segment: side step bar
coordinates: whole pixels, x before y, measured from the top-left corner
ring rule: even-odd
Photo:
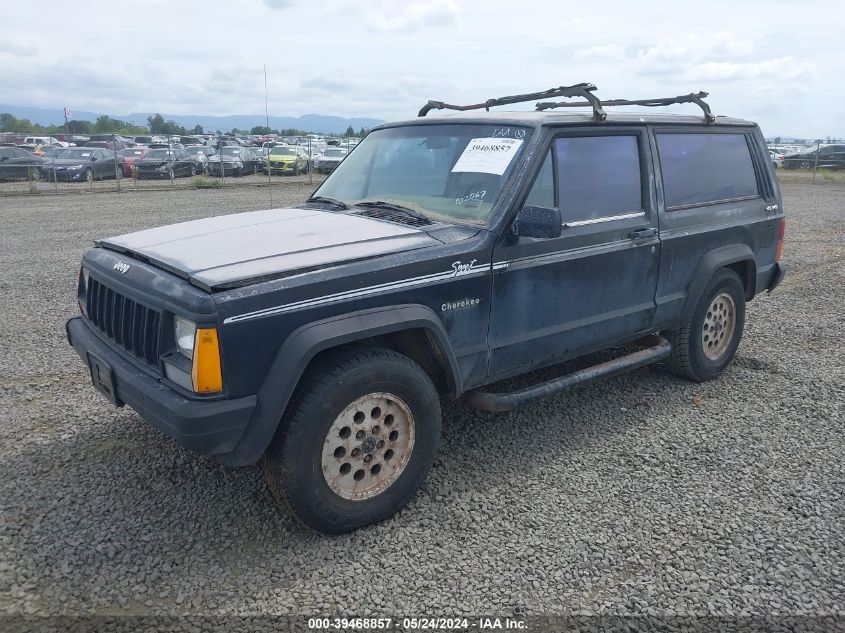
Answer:
[[[617,375],[650,364],[671,354],[672,347],[668,340],[660,336],[654,335],[637,342],[641,344],[646,344],[650,346],[631,353],[524,389],[512,392],[496,393],[474,390],[466,393],[461,397],[467,405],[476,409],[491,412],[506,412],[523,407],[548,397],[554,396],[575,386],[589,383],[599,379]]]

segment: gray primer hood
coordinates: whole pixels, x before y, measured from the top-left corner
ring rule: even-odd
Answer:
[[[365,217],[305,208],[281,208],[214,217],[146,230],[97,241],[97,246],[134,255],[188,279],[197,286],[209,290],[236,287],[258,280],[401,251],[416,249],[442,243],[418,229]]]

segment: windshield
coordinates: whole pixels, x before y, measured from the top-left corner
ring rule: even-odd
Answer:
[[[161,160],[164,159],[168,159],[173,157],[173,152],[169,150],[163,149],[155,149],[148,152],[143,158],[153,160],[157,159]]]
[[[194,155],[206,154],[206,148],[202,146],[198,146],[196,147],[186,147],[185,150]]]
[[[241,149],[238,147],[223,147],[220,154],[227,156],[241,156]]]
[[[144,155],[146,150],[142,149],[125,149],[118,152],[121,157],[139,157]]]
[[[427,124],[377,130],[368,135],[313,195],[340,200],[352,205],[368,201],[382,201],[407,207],[434,220],[485,225],[501,188],[513,169],[531,134],[527,128],[490,125]]]
[[[51,147],[43,150],[42,157],[58,157],[66,148],[60,147]]]
[[[346,152],[344,150],[336,149],[326,149],[324,152],[324,156],[329,157],[340,157],[345,156]]]
[[[66,159],[80,159],[84,158],[86,159],[91,157],[95,151],[93,148],[89,149],[81,149],[66,149],[61,153],[61,158]]]
[[[292,148],[288,147],[282,147],[278,146],[270,149],[270,155],[294,155],[296,151]]]

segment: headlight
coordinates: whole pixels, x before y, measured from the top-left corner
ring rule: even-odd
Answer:
[[[179,352],[189,359],[192,359],[195,345],[196,333],[196,324],[189,320],[180,316],[176,316],[174,320],[174,325],[176,344]]]
[[[67,167],[67,169],[74,170],[82,169],[83,167],[83,165],[79,164],[81,165],[75,165]]]
[[[198,327],[195,323],[183,317],[174,316],[174,326],[176,343],[179,354],[188,359],[179,361],[178,357],[164,357],[165,374],[168,379],[184,388],[199,394],[210,394],[222,392],[223,388],[219,345],[216,327]]]

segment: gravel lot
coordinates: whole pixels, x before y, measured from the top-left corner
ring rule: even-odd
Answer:
[[[488,415],[446,402],[440,455],[419,496],[395,519],[350,535],[331,538],[299,530],[274,507],[257,468],[228,469],[180,448],[127,409],[113,409],[91,388],[85,368],[65,342],[64,321],[76,312],[74,298],[79,256],[94,238],[208,215],[268,207],[267,188],[0,198],[0,490],[0,614],[256,614],[379,615],[541,614],[845,615],[845,340],[845,184],[784,184],[788,223],[785,260],[790,272],[780,289],[749,304],[746,335],[731,371],[704,386],[679,380],[656,366],[585,388],[517,413]],[[271,189],[275,205],[303,200],[312,188],[294,183]]]

